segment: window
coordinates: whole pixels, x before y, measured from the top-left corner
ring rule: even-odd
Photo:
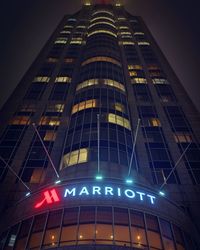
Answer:
[[[129,29],[129,27],[125,26],[120,26],[119,29]]]
[[[147,80],[144,78],[133,78],[132,80],[131,78],[131,83],[134,84],[147,84]]]
[[[88,28],[91,28],[96,25],[105,25],[103,24],[108,25],[112,27],[115,28],[117,27],[113,24],[108,22],[102,21],[100,22],[96,22],[90,25]]]
[[[122,45],[120,44],[124,45],[135,45],[135,43],[131,41],[121,41],[123,42],[119,42],[119,45]]]
[[[155,84],[168,84],[168,81],[166,79],[160,78],[154,78],[152,80],[154,85]]]
[[[151,126],[156,127],[160,127],[161,125],[160,120],[157,118],[150,118],[149,121]]]
[[[91,31],[88,35],[88,37],[89,37],[96,34],[103,33],[113,36],[117,38],[117,35],[114,33],[110,31],[106,30],[97,30],[92,32]]]
[[[115,103],[114,106],[115,110],[120,111],[118,112],[123,112],[124,113],[125,112],[125,108],[123,104],[119,103]]]
[[[135,71],[129,71],[129,75],[132,77],[137,76],[137,72]]]
[[[47,130],[43,139],[45,141],[55,141],[56,137],[56,132],[51,130]]]
[[[87,60],[82,63],[81,66],[84,66],[91,63],[96,62],[109,62],[117,65],[121,67],[121,63],[120,63],[116,60],[112,58],[108,57],[101,56],[97,57],[94,57]]]
[[[141,41],[137,43],[139,44],[137,45],[141,45],[144,46],[142,45],[148,46],[151,44],[149,42]]]
[[[72,38],[72,41],[71,39],[70,44],[82,44],[83,40],[81,37],[75,37],[77,38]]]
[[[108,122],[111,123],[119,125],[124,127],[130,130],[131,129],[130,124],[130,123],[127,119],[117,115],[111,113],[109,114],[108,115]]]
[[[59,126],[60,124],[60,117],[54,116],[45,116],[41,117],[39,124],[40,125],[46,125],[55,126]]]
[[[106,10],[97,10],[99,11],[95,11],[92,15],[93,16],[97,14],[99,14],[103,13],[104,14],[105,13],[113,16],[115,15],[111,12]]]
[[[187,133],[179,132],[181,133],[178,133],[174,134],[174,138],[177,144],[178,143],[189,143],[193,141],[192,136],[191,134]]]
[[[60,83],[58,82],[65,83],[70,83],[71,82],[71,78],[67,76],[58,76],[60,77],[56,77],[55,82]]]
[[[140,65],[128,65],[128,70],[142,70],[142,66]]]
[[[48,83],[50,79],[50,77],[44,76],[38,76],[34,78],[33,82],[39,82]]]
[[[33,172],[30,179],[30,183],[40,183],[41,177],[42,177],[43,169],[41,168],[35,168],[33,171]]]
[[[79,84],[78,85],[76,89],[76,91],[77,91],[83,88],[95,85],[101,84],[106,85],[117,88],[118,89],[124,92],[125,92],[125,87],[120,83],[116,81],[109,79],[90,79],[88,80],[83,82]]]
[[[100,19],[105,19],[114,23],[115,21],[112,19],[108,17],[105,16],[102,16],[94,18],[90,21],[93,22]]]
[[[9,123],[11,125],[28,125],[30,122],[30,117],[28,116],[16,116],[12,118]]]
[[[76,60],[73,58],[66,58],[62,61],[65,63],[69,64],[74,62]]]
[[[73,106],[72,110],[72,114],[73,114],[82,110],[86,109],[93,108],[97,107],[97,101],[95,99],[91,99],[91,100],[84,101],[77,104]]]
[[[66,44],[68,39],[66,38],[60,37],[59,39],[58,37],[54,43],[57,44]]]
[[[70,152],[63,156],[63,165],[62,169],[63,168],[77,164],[78,164],[82,163],[87,162],[88,158],[88,149],[86,148],[82,148],[82,149]]]
[[[46,112],[55,112],[62,113],[64,109],[64,106],[66,105],[62,104],[49,104],[47,107]]]
[[[50,63],[54,63],[58,62],[58,59],[57,58],[49,57],[48,59],[47,57],[47,62]]]

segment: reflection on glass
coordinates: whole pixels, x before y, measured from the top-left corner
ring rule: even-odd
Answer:
[[[93,224],[84,224],[79,226],[79,231],[78,236],[79,244],[90,244],[94,242],[95,236],[95,225]]]
[[[114,239],[115,237],[115,242],[117,245],[130,246],[130,235],[129,228],[127,226],[123,226],[115,225],[114,230],[115,235]]]
[[[132,243],[134,247],[139,248],[144,247],[142,246],[147,246],[147,242],[146,237],[145,230],[141,228],[137,227],[131,227],[131,231]]]
[[[96,244],[113,244],[113,237],[114,239],[113,234],[112,225],[102,224],[97,224],[96,227]]]
[[[155,247],[157,249],[162,249],[162,246],[160,236],[158,233],[151,231],[147,231],[148,240],[150,248],[151,247]]]
[[[60,244],[61,246],[66,245],[73,245],[76,243],[73,241],[76,241],[77,230],[77,226],[75,225],[71,226],[67,226],[62,228],[61,237],[61,242]]]
[[[59,228],[54,228],[56,229],[47,230],[45,234],[43,245],[46,248],[55,247],[57,245],[59,238],[59,230],[60,232]]]

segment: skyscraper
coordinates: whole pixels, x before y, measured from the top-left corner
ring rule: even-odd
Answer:
[[[199,190],[200,178],[199,115],[182,86],[140,17],[130,15],[119,2],[99,1],[95,3],[86,0],[81,10],[72,16],[65,16],[39,55],[1,111],[0,158],[0,195],[1,199],[0,208],[1,215],[0,238],[1,249],[115,249],[188,250],[199,249],[199,236],[200,224],[199,207],[200,203]]]

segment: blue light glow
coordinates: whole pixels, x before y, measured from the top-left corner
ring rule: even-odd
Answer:
[[[102,180],[104,178],[100,175],[98,175],[94,178],[96,178],[96,180]]]
[[[133,182],[133,180],[131,179],[126,179],[126,183],[128,184],[132,184]]]
[[[159,191],[159,193],[161,196],[165,196],[165,193],[163,191]]]
[[[55,180],[55,184],[57,184],[61,183],[61,180],[57,180],[56,182]]]
[[[29,192],[27,193],[26,194],[25,196],[27,197],[30,196],[31,193]]]

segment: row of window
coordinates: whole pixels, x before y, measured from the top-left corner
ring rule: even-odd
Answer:
[[[109,57],[101,56],[97,56],[99,57],[95,57],[88,59],[81,64],[81,66],[84,66],[91,63],[96,62],[107,62],[112,63],[121,67],[121,63],[120,63],[115,59]]]
[[[114,245],[130,247],[136,249],[169,250],[186,250],[197,249],[194,243],[189,236],[182,231],[179,227],[165,220],[150,214],[140,212],[135,210],[113,207],[76,207],[53,211],[37,215],[33,218],[29,218],[14,226],[8,232],[4,232],[0,237],[1,250],[13,249],[20,250],[31,249],[48,249],[60,246],[89,245],[93,244],[106,245]]]
[[[118,82],[111,79],[90,79],[88,80],[78,84],[76,90],[77,91],[81,89],[95,85],[102,85],[100,84],[110,86],[122,91],[125,92],[125,88],[124,85]]]

